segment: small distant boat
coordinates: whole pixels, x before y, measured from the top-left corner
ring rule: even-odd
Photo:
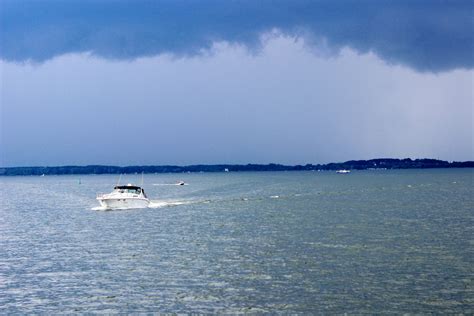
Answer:
[[[145,208],[149,206],[150,202],[143,188],[131,184],[123,185],[122,186],[118,185],[114,187],[114,189],[111,193],[105,194],[98,194],[96,199],[98,200],[102,207],[109,209],[120,209],[141,208]]]
[[[184,185],[187,184],[183,181],[179,181],[175,184],[178,185]]]
[[[350,170],[344,169],[340,169],[342,170],[337,170],[336,173],[341,174],[347,174],[351,172]]]

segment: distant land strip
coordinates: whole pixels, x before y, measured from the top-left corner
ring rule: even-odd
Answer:
[[[269,164],[223,164],[201,165],[177,166],[168,165],[158,166],[125,166],[127,167],[98,165],[76,166],[14,167],[10,167],[0,168],[0,175],[6,176],[29,175],[66,175],[89,174],[121,174],[146,173],[175,173],[198,172],[223,172],[228,171],[232,172],[245,171],[302,171],[335,170],[343,169],[354,170],[387,169],[415,169],[438,168],[474,168],[474,161],[452,162],[434,159],[397,159],[385,158],[383,159],[359,160],[352,160],[340,163],[295,165]]]

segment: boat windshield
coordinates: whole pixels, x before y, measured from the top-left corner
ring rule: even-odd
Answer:
[[[139,194],[141,193],[141,189],[131,188],[126,188],[122,189],[115,189],[120,193],[124,193]]]

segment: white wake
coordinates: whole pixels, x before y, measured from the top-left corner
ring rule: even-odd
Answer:
[[[174,200],[170,201],[158,200],[151,200],[147,208],[151,208],[154,209],[168,207],[183,205],[189,204],[202,203],[208,203],[211,201],[207,200],[177,200],[179,201]],[[96,207],[92,207],[91,210],[96,211],[106,211],[121,210],[140,209],[138,208],[109,208],[102,206],[98,206]]]

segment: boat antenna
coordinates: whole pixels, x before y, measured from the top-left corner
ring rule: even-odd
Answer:
[[[141,185],[141,187],[143,187],[144,177],[144,172],[142,171]]]
[[[119,178],[117,182],[117,185],[115,186],[118,186],[120,182],[122,174],[121,175],[120,173]]]

